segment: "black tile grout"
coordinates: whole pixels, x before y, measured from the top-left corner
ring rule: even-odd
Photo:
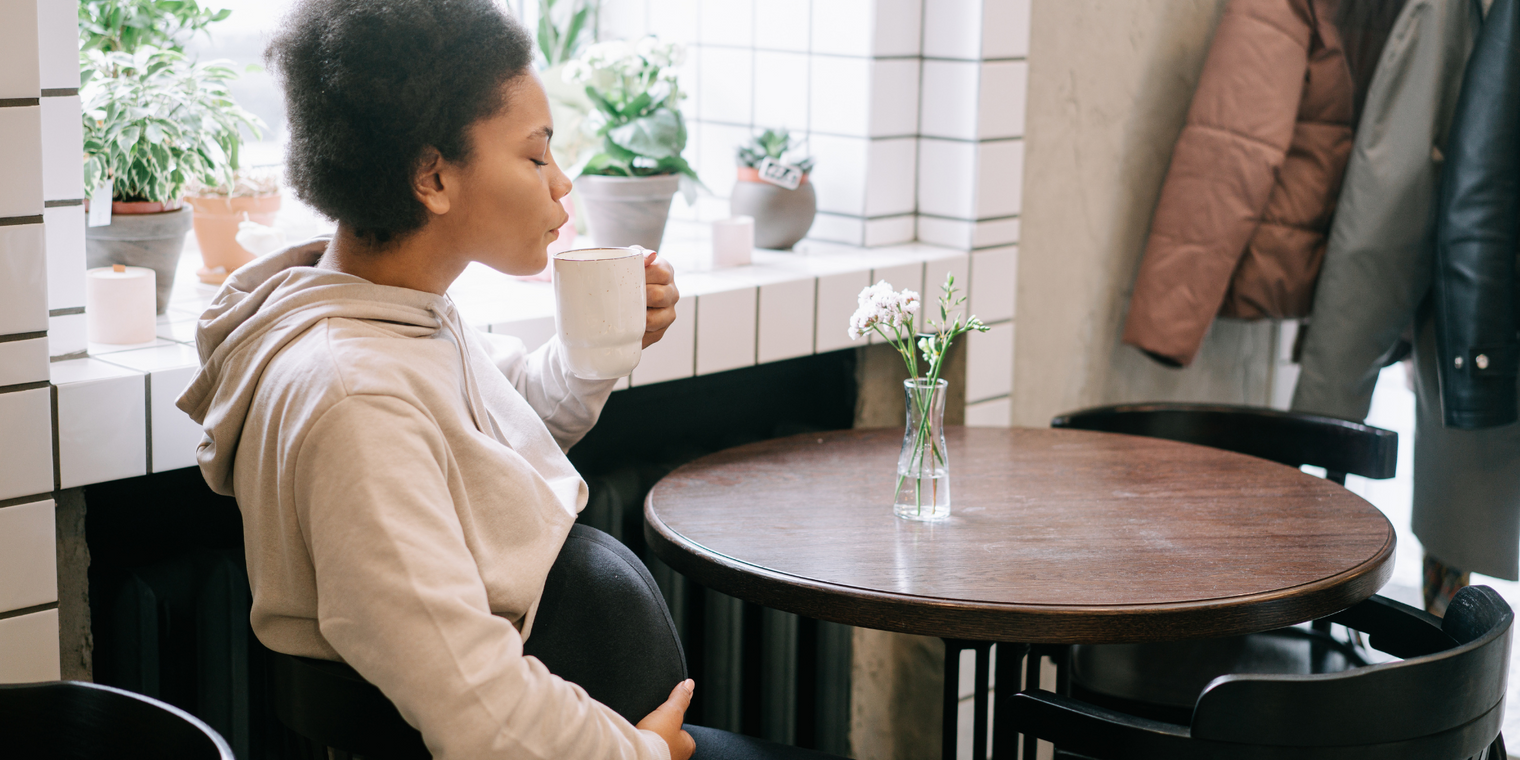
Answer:
[[[0,343],[28,340],[47,337],[47,331],[38,331],[0,335]]]
[[[0,394],[29,391],[49,387],[49,381],[44,380],[34,382],[17,384],[4,386],[0,386]]]
[[[0,613],[0,620],[3,620],[57,609],[60,604],[56,601],[50,603],[1,612]]]
[[[0,500],[0,508],[36,503],[53,500],[53,492],[45,492],[43,493]]]

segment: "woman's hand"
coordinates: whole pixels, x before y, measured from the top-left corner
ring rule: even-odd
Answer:
[[[642,345],[645,349],[661,339],[668,328],[676,318],[675,306],[679,298],[679,293],[674,283],[674,270],[667,261],[658,258],[658,252],[648,252],[645,261],[646,293],[647,312],[646,317],[646,330]]]
[[[662,737],[670,748],[671,760],[689,760],[695,749],[695,743],[690,734],[682,729],[684,714],[690,703],[694,689],[694,681],[687,679],[676,686],[666,701],[636,725],[639,729],[653,731]],[[666,264],[666,273],[670,271]]]

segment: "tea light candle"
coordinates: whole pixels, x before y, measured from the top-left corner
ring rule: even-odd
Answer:
[[[154,341],[156,336],[156,274],[152,268],[118,265],[91,269],[86,271],[86,316],[87,338],[90,342],[106,344],[134,344]]]
[[[739,216],[713,222],[712,227],[712,239],[713,243],[712,264],[713,268],[723,268],[749,265],[751,263],[754,244],[754,219],[749,216]]]

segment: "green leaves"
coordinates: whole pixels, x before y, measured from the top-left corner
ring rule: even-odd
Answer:
[[[793,145],[788,129],[775,130],[767,129],[759,136],[752,139],[751,145],[738,147],[737,156],[740,166],[755,168],[767,158],[780,162],[795,165],[804,173],[810,172],[814,165],[814,159],[810,157],[798,157],[792,154],[801,148]]]
[[[656,159],[661,159],[679,155],[687,140],[686,128],[679,112],[667,109],[662,109],[645,116],[634,119],[607,132],[607,138],[615,144],[635,154]]]
[[[82,88],[86,188],[92,190],[107,179],[113,183],[112,197],[117,200],[171,201],[182,196],[186,184],[193,179],[210,186],[231,183],[243,128],[258,136],[263,123],[234,103],[226,87],[237,71],[225,62],[190,64],[180,52],[144,47],[135,54],[88,51],[83,56],[96,75]]]
[[[563,24],[557,23],[564,14],[556,11],[558,0],[539,0],[537,39],[545,68],[551,67],[572,59],[578,54],[584,42],[580,36],[595,9],[599,13],[599,0],[571,0],[566,7],[571,9]]]
[[[184,41],[213,23],[226,19],[231,13],[230,9],[214,10],[202,7],[196,0],[81,0],[78,11],[81,51],[93,51],[135,53],[140,47],[151,47],[182,52]]]

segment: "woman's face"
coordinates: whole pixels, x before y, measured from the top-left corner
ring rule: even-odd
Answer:
[[[554,127],[546,93],[536,74],[529,72],[505,84],[507,105],[498,114],[475,122],[468,129],[473,145],[470,161],[457,169],[457,192],[451,194],[449,211],[443,217],[453,229],[452,242],[468,253],[469,258],[511,275],[534,275],[547,264],[547,248],[569,216],[559,201],[571,191],[572,183],[556,164],[549,146]]]

